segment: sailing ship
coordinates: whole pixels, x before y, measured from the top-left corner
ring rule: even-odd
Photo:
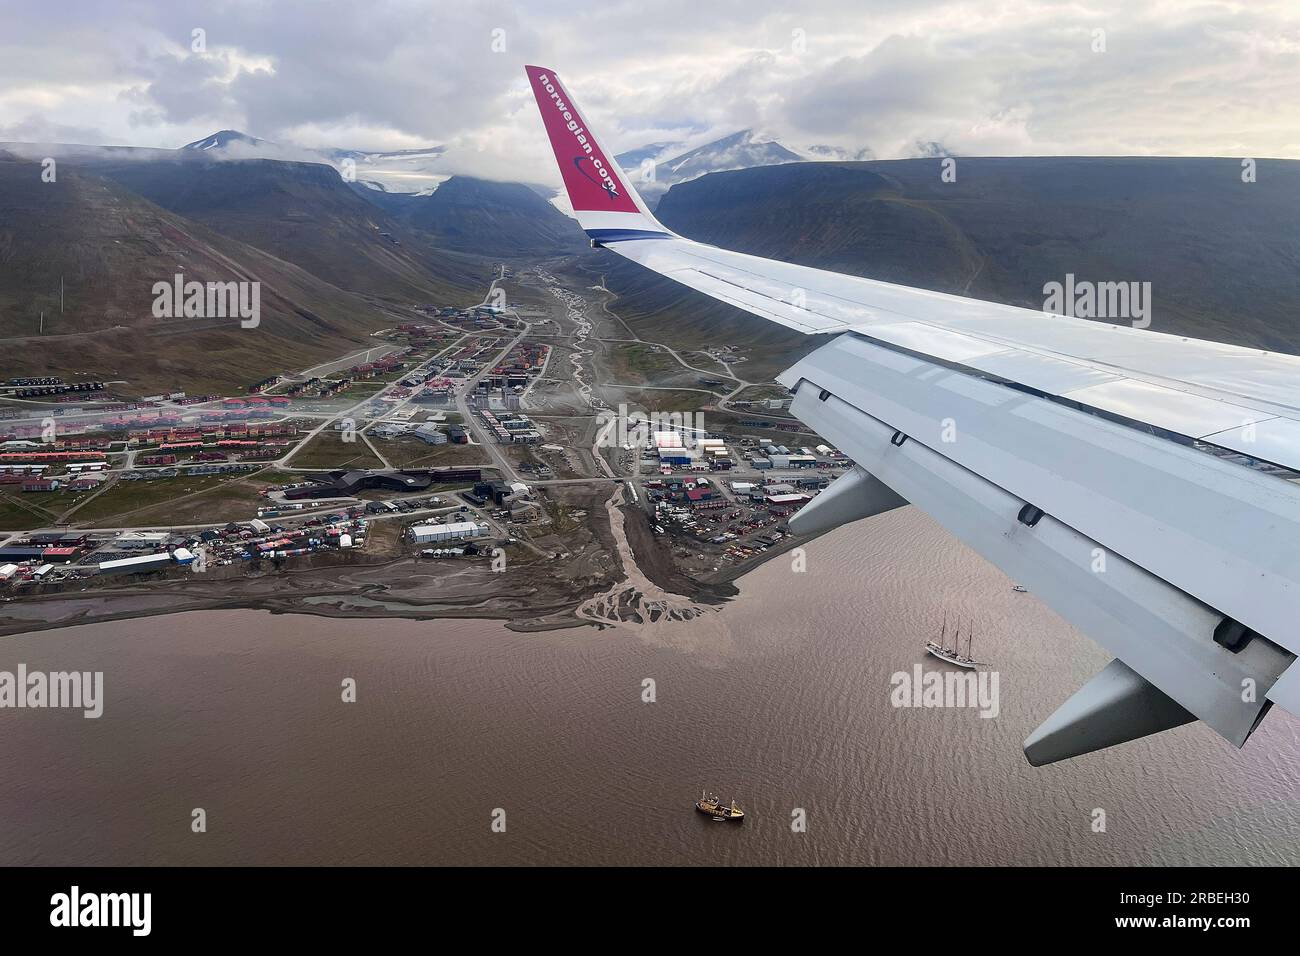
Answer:
[[[729,805],[721,803],[718,797],[703,791],[701,799],[695,803],[695,808],[700,812],[711,816],[715,822],[743,822],[745,814],[736,804],[734,798]]]
[[[947,645],[946,619],[945,615],[940,637],[938,642],[932,640],[926,643],[926,652],[944,661],[963,668],[973,669],[982,664],[972,657],[973,631],[973,625],[968,631],[966,649],[966,653],[962,654],[960,650],[960,643],[961,637],[959,624],[954,628],[953,645],[950,649]]]

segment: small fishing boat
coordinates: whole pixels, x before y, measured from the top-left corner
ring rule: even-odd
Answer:
[[[715,822],[743,822],[745,814],[736,804],[733,798],[730,804],[723,804],[717,797],[702,791],[702,798],[695,803],[695,808],[700,812],[711,816]]]
[[[1012,590],[1016,592],[1023,593],[1027,592],[1029,590],[1021,585],[1017,584],[1013,586]]]

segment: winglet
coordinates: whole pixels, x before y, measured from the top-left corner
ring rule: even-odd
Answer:
[[[669,238],[672,234],[654,219],[610,154],[603,148],[576,105],[553,71],[547,68],[529,65],[525,69],[539,108],[572,208],[581,226],[595,242],[610,242],[628,239]]]

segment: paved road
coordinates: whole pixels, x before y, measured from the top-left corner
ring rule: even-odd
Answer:
[[[474,391],[478,384],[528,333],[530,326],[525,322],[524,328],[508,345],[480,370],[467,380],[465,385],[456,394],[456,405],[465,425],[478,443],[488,454],[498,469],[510,480],[520,480],[513,466],[501,451],[495,435],[487,436],[476,414],[472,413],[467,401],[467,396]]]

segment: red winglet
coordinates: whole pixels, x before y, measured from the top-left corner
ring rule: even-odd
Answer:
[[[630,189],[625,183],[616,163],[604,153],[576,106],[552,71],[545,67],[525,66],[542,117],[574,211],[640,212]]]

